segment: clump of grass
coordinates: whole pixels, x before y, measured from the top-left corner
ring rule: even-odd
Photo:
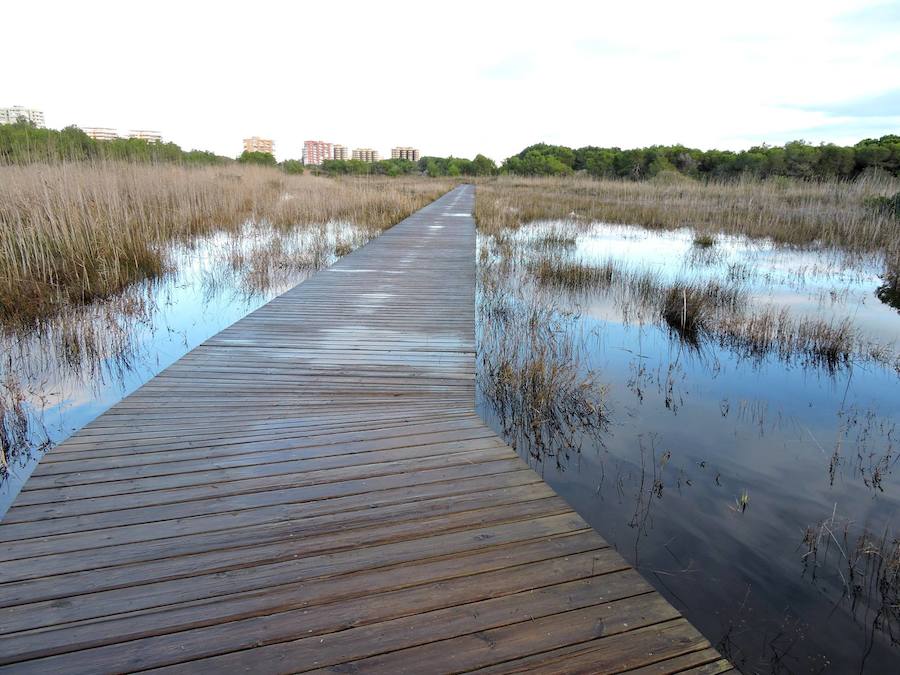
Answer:
[[[711,300],[699,287],[677,284],[668,288],[664,294],[661,309],[661,315],[666,324],[689,342],[694,344],[698,343],[701,333],[709,327],[711,308]]]
[[[513,295],[494,282],[481,283],[479,311],[480,388],[515,446],[524,447],[536,460],[553,455],[558,462],[580,448],[582,436],[589,435],[598,439],[607,424],[605,409],[605,388],[598,380],[597,374],[584,368],[580,354],[563,326],[566,317]]]
[[[560,248],[565,249],[574,247],[577,243],[577,236],[574,232],[568,231],[560,227],[553,227],[535,237],[531,242],[534,247],[541,249],[555,249]]]
[[[882,276],[883,283],[876,289],[875,293],[880,301],[900,311],[900,252],[893,252],[886,256],[885,266],[885,270]]]
[[[532,273],[539,283],[567,288],[574,290],[590,288],[605,287],[611,284],[616,273],[616,268],[612,263],[604,265],[594,265],[582,260],[569,260],[557,257],[544,257],[534,264],[531,269]]]
[[[712,248],[716,243],[716,238],[714,235],[707,233],[696,233],[693,238],[693,245],[698,248],[705,249]]]
[[[27,453],[42,452],[50,446],[45,430],[41,427],[39,418],[28,406],[26,396],[19,381],[11,375],[8,370],[6,377],[0,384],[0,479],[5,478],[14,459]]]
[[[712,281],[701,283],[688,283],[676,281],[660,290],[659,294],[662,299],[660,306],[660,316],[668,327],[690,343],[697,344],[704,333],[714,331],[720,314],[734,312],[743,297],[743,292],[737,287]],[[641,288],[641,294],[646,297],[648,293],[648,288]]]
[[[334,250],[335,256],[339,257],[343,257],[347,255],[353,251],[354,247],[352,243],[348,241],[338,241],[335,245]]]

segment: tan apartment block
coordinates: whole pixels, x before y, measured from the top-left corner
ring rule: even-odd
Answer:
[[[350,148],[336,143],[333,147],[333,160],[347,160],[351,158]]]
[[[357,148],[352,151],[352,159],[367,162],[375,162],[380,161],[380,155],[378,151],[370,148]]]
[[[274,140],[261,138],[257,136],[254,136],[243,140],[244,152],[260,152],[274,155]]]
[[[411,161],[418,161],[420,157],[420,151],[415,148],[407,146],[399,147],[392,148],[391,155],[392,159],[401,159]]]

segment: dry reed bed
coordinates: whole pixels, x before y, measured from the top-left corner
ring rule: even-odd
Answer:
[[[900,189],[897,179],[866,178],[851,182],[804,182],[784,180],[701,183],[692,180],[631,182],[610,180],[501,177],[479,182],[476,213],[479,229],[487,235],[541,220],[599,221],[669,229],[693,227],[704,242],[716,232],[724,232],[757,238],[770,237],[776,242],[795,245],[821,244],[859,250],[900,251],[900,225],[888,214],[871,208],[867,202],[871,197],[889,195]]]
[[[349,221],[379,232],[432,200],[451,186],[445,181],[374,178],[337,180],[306,176],[287,176],[273,169],[245,166],[190,168],[176,166],[100,163],[0,167],[0,316],[33,319],[48,314],[67,302],[84,302],[111,295],[138,280],[162,274],[166,270],[168,244],[219,229],[234,230],[250,219],[285,228],[334,221]]]

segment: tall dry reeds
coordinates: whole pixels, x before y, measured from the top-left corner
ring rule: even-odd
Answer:
[[[717,183],[649,181],[641,182],[579,178],[540,178],[501,177],[479,181],[476,205],[478,227],[487,234],[541,220],[597,221],[638,225],[650,228],[673,228],[694,227],[701,241],[712,240],[712,233],[720,231],[754,237],[770,237],[777,242],[800,245],[816,242],[859,250],[887,249],[896,251],[900,243],[900,228],[892,215],[871,208],[869,200],[874,196],[891,194],[900,188],[896,180],[865,178],[851,182],[805,182],[782,179],[763,181],[754,179]]]
[[[237,228],[250,219],[283,227],[345,220],[376,230],[392,225],[450,188],[447,182],[408,179],[364,178],[337,180],[308,176],[289,176],[270,168],[239,166],[192,168],[170,165],[111,163],[14,166],[0,166],[0,317],[37,318],[70,301],[82,302],[116,293],[134,281],[162,274],[167,267],[166,248],[169,243],[215,230]]]

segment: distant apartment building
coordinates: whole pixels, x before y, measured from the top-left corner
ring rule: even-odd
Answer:
[[[350,148],[336,143],[333,147],[333,160],[347,160],[351,158]]]
[[[380,161],[380,155],[378,151],[370,148],[357,148],[352,151],[352,159],[371,163],[374,162]]]
[[[113,140],[119,137],[116,129],[111,128],[93,127],[80,127],[81,129],[86,135],[95,140]]]
[[[162,137],[159,132],[146,130],[131,130],[128,134],[128,139],[137,139],[146,141],[152,143],[159,143],[162,141]]]
[[[419,160],[420,156],[420,152],[418,149],[411,147],[396,147],[392,148],[391,155],[392,159],[401,159],[415,162]]]
[[[305,165],[321,165],[325,160],[329,160],[333,158],[333,144],[319,140],[306,140],[304,144],[302,155],[302,160]]]
[[[274,144],[273,140],[254,136],[249,138],[243,139],[244,152],[259,152],[274,155]]]
[[[20,106],[6,107],[0,109],[0,124],[12,124],[22,120],[30,122],[36,126],[43,128],[45,124],[43,112],[35,109],[31,109]]]

